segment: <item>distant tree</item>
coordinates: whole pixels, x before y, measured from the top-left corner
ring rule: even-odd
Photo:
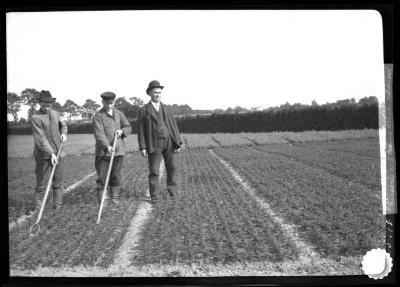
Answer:
[[[225,113],[234,113],[234,109],[233,109],[230,107],[226,109]]]
[[[81,107],[77,104],[71,100],[68,99],[64,104],[62,108],[64,112],[70,113],[69,114],[69,121],[71,121],[72,120],[72,116],[78,116],[81,112]]]
[[[223,114],[224,112],[224,110],[219,108],[217,109],[215,109],[211,112],[214,114]]]
[[[286,103],[279,106],[280,111],[281,110],[290,109],[291,106],[290,103],[286,102]]]
[[[19,121],[20,124],[25,124],[29,122],[23,117],[21,117]]]
[[[7,93],[7,113],[11,114],[13,116],[14,120],[14,122],[17,122],[18,120],[18,112],[20,111],[21,105],[21,100],[19,96],[17,94],[13,93]]]
[[[180,105],[174,104],[169,106],[170,108],[170,109],[174,115],[188,115],[192,113],[192,109],[187,104],[183,105]]]
[[[318,104],[315,99],[313,99],[311,105],[314,106],[318,106]]]
[[[39,93],[37,90],[29,88],[23,90],[20,96],[21,102],[26,105],[29,106],[28,115],[28,119],[30,119],[34,112],[38,103]]]
[[[306,105],[304,105],[300,103],[293,103],[295,104],[291,105],[290,110],[298,110],[303,109],[309,107]]]
[[[247,112],[250,111],[245,108],[239,107],[241,106],[236,106],[234,109],[235,114],[236,113]]]
[[[365,97],[360,99],[358,103],[360,104],[358,105],[374,105],[378,103],[378,101],[376,97],[375,96],[371,96],[369,97]]]
[[[333,104],[333,106],[337,106],[339,107],[351,105],[353,103],[348,99],[344,99],[346,100],[337,100],[336,103]]]
[[[188,115],[192,113],[192,109],[189,105],[185,104],[186,105],[180,105],[180,110],[182,115]]]
[[[82,108],[82,116],[89,119],[92,119],[93,116],[101,106],[94,101],[90,99],[87,99],[83,105]]]
[[[51,108],[53,109],[51,110],[54,110],[60,113],[64,112],[63,107],[60,103],[56,101],[56,102],[53,103]]]
[[[115,107],[124,113],[126,117],[131,117],[131,114],[133,109],[133,105],[126,100],[125,97],[120,97],[116,99],[115,103]]]
[[[132,98],[128,98],[132,101],[133,106],[135,106],[140,107],[144,105],[144,101],[142,99],[135,97],[130,97]]]
[[[262,107],[261,106],[257,106],[255,107],[251,107],[250,110],[251,111],[253,112],[262,110]]]
[[[132,104],[128,102],[125,98],[126,97],[120,97],[116,98],[115,102],[115,106],[117,109],[124,110],[128,109],[130,109],[128,108],[132,106]]]

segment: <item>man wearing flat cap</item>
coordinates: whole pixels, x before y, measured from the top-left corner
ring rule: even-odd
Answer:
[[[35,209],[38,210],[42,203],[45,189],[51,173],[52,166],[56,165],[52,182],[53,198],[53,208],[57,210],[62,206],[63,192],[62,187],[64,164],[64,157],[65,155],[64,148],[62,149],[58,160],[56,155],[61,143],[66,141],[67,128],[66,124],[61,118],[58,112],[51,109],[51,105],[55,102],[55,98],[52,97],[49,91],[42,90],[39,94],[39,101],[40,109],[33,114],[30,121],[34,138],[34,156],[36,165],[35,170],[36,179],[35,198]]]
[[[167,190],[171,198],[174,198],[177,187],[176,179],[177,159],[177,154],[180,150],[182,142],[177,124],[169,108],[161,102],[161,93],[163,88],[158,81],[151,81],[148,86],[146,92],[152,99],[140,109],[138,119],[138,141],[141,154],[148,159],[149,169],[149,190],[152,203],[157,203],[160,188],[159,179],[159,169],[162,157],[164,159],[167,175]]]
[[[96,181],[97,185],[97,199],[100,204],[101,198],[113,149],[112,145],[115,133],[117,136],[117,142],[109,181],[111,201],[115,204],[119,202],[118,198],[119,198],[121,187],[121,171],[126,150],[126,145],[124,140],[132,131],[131,127],[127,119],[123,113],[114,107],[116,95],[112,92],[106,92],[101,94],[102,102],[103,106],[95,115],[92,122],[95,140],[96,140],[95,149],[95,168],[97,172],[98,178]]]

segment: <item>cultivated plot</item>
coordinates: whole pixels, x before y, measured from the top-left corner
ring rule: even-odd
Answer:
[[[41,230],[38,236],[29,237],[29,227],[36,218],[30,218],[26,223],[10,231],[9,244],[10,264],[12,269],[34,269],[40,266],[64,267],[69,266],[107,266],[112,263],[114,255],[121,243],[126,231],[140,201],[135,199],[142,197],[147,180],[147,175],[145,167],[145,161],[137,154],[128,157],[123,170],[123,177],[122,200],[118,208],[114,208],[112,204],[108,204],[103,211],[102,218],[99,225],[92,229],[96,221],[99,206],[96,200],[95,188],[95,178],[65,195],[63,207],[58,212],[54,212],[48,203],[40,223]]]
[[[148,186],[148,162],[137,153],[127,154],[123,174],[122,203],[116,208],[108,204],[103,211],[101,224],[91,231],[99,208],[94,191],[96,175],[65,194],[65,203],[59,212],[53,212],[49,203],[44,212],[39,236],[29,237],[29,229],[34,217],[10,230],[10,263],[13,274],[26,274],[27,270],[34,272],[39,268],[55,268],[44,275],[64,268],[77,268],[89,276],[116,276],[122,267],[125,276],[165,276],[171,274],[211,276],[255,274],[259,275],[360,274],[359,259],[371,248],[385,248],[385,218],[382,214],[380,185],[379,144],[378,138],[353,140],[282,144],[284,138],[243,133],[223,136],[224,144],[212,140],[215,135],[195,136],[182,135],[186,143],[193,143],[178,155],[178,191],[174,200],[169,199],[166,192],[165,175],[162,180],[163,199],[149,209],[148,217],[141,222],[137,211],[148,205],[142,201]],[[9,158],[9,199],[10,221],[32,209],[34,181],[34,158]],[[94,171],[94,155],[67,155],[65,186],[72,185]],[[133,222],[139,222],[141,227],[135,238],[135,248],[123,255],[130,263],[118,268],[117,255],[131,238],[125,237]],[[295,228],[295,237],[261,204],[260,199],[280,218]],[[305,258],[300,241],[316,251],[319,259]],[[242,185],[232,172],[231,167],[248,183]],[[134,140],[128,144],[135,150],[135,134],[127,138]],[[240,146],[243,138],[252,144]],[[214,147],[212,152],[203,147]],[[251,186],[251,193],[246,186]]]
[[[188,264],[202,262],[207,263],[249,261],[281,261],[287,259],[294,258],[298,255],[291,241],[286,236],[277,224],[273,222],[267,213],[258,206],[256,201],[244,191],[242,186],[235,182],[227,169],[204,148],[199,150],[181,153],[179,163],[179,191],[174,201],[167,199],[154,206],[154,211],[143,232],[138,255],[132,259],[135,265],[157,263],[173,264],[180,263]]]
[[[35,170],[35,160],[31,157],[26,158],[8,158],[8,201],[9,221],[13,221],[18,217],[28,213],[34,209]],[[94,156],[84,155],[85,156],[67,155],[65,158],[63,187],[68,187],[86,175],[94,171]],[[52,199],[52,192],[50,192],[48,197],[49,203]]]
[[[284,144],[310,142],[343,141],[355,139],[378,139],[378,130],[367,129],[365,130],[325,131],[286,132],[252,133],[212,133],[199,134],[191,133],[187,134],[183,133],[182,138],[185,147],[190,149],[197,148],[212,148],[222,146],[242,146],[272,144]],[[64,147],[67,154],[79,155],[84,154],[93,154],[95,151],[95,140],[93,134],[70,134]],[[29,135],[24,136],[8,135],[8,158],[32,157],[33,151],[33,137]],[[136,133],[124,138],[128,152],[135,152],[139,150]]]
[[[190,133],[188,134],[182,134],[182,139],[186,147],[190,149],[197,148],[207,148],[218,147],[219,145],[216,141],[212,139],[212,134],[202,134]]]
[[[309,143],[308,147],[323,150],[327,149],[329,150],[348,153],[353,153],[356,155],[358,155],[375,158],[380,158],[380,153],[379,138],[372,138],[368,139],[357,139],[346,141],[344,141],[339,144],[336,142],[327,142]]]
[[[332,144],[321,143],[319,144],[300,144],[291,146],[279,145],[257,147],[257,149],[269,153],[274,153],[292,160],[321,169],[329,173],[366,186],[368,188],[377,191],[376,194],[380,194],[381,186],[379,149],[377,150],[372,146],[364,152],[363,148],[365,145],[363,141],[357,140],[353,140],[348,142]],[[377,143],[371,140],[372,145]]]
[[[326,256],[337,256],[342,255],[347,256],[363,254],[371,248],[385,247],[385,218],[382,213],[381,195],[380,191],[336,175],[329,173],[323,169],[297,161],[281,155],[253,149],[237,147],[216,149],[215,152],[233,165],[235,169],[246,178],[254,189],[284,218],[298,226],[300,231],[310,244],[315,246],[318,252]]]

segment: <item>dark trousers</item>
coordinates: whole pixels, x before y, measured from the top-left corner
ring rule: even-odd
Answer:
[[[152,199],[157,199],[159,192],[160,187],[159,180],[159,170],[162,157],[164,159],[167,175],[167,189],[170,196],[174,196],[177,188],[176,177],[177,154],[174,151],[174,147],[172,141],[170,137],[164,138],[159,138],[159,142],[158,147],[155,152],[148,154],[149,172],[149,189],[150,195]]]
[[[39,209],[44,196],[44,192],[46,189],[51,172],[52,167],[50,159],[43,159],[35,158],[36,165],[35,168],[36,181],[35,194],[35,207]],[[63,195],[62,184],[64,172],[64,158],[59,158],[58,163],[55,169],[52,182],[53,198],[53,207],[62,206],[62,201]]]
[[[121,171],[123,166],[123,162],[124,156],[116,156],[113,160],[109,181],[110,191],[110,198],[118,198],[121,184]],[[110,162],[111,157],[99,156],[95,156],[95,168],[97,172],[98,177],[96,181],[97,185],[97,189],[100,193],[103,191]]]

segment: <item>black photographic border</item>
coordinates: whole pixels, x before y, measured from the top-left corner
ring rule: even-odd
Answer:
[[[1,85],[2,95],[0,99],[0,130],[2,134],[0,147],[1,157],[4,161],[0,166],[1,172],[0,193],[2,229],[1,246],[1,284],[7,286],[50,285],[100,286],[155,285],[293,285],[325,285],[329,286],[344,285],[394,285],[397,281],[397,262],[395,238],[397,238],[397,230],[398,214],[388,214],[385,219],[392,224],[393,231],[390,243],[390,253],[393,259],[393,268],[389,275],[383,279],[376,280],[363,276],[308,276],[222,277],[184,277],[162,278],[151,277],[139,278],[80,278],[70,277],[66,278],[58,277],[9,277],[8,230],[7,186],[6,182],[7,174],[7,146],[7,117],[5,96],[7,91],[6,44],[6,12],[67,11],[125,10],[151,10],[155,9],[168,10],[182,9],[191,10],[228,10],[232,9],[239,10],[247,9],[272,10],[284,9],[303,10],[346,10],[359,9],[376,10],[381,14],[383,25],[384,47],[384,64],[393,64],[393,111],[397,110],[399,103],[395,96],[398,89],[398,79],[397,66],[398,60],[394,56],[393,51],[400,51],[398,45],[398,38],[394,32],[397,22],[396,17],[399,5],[396,0],[376,2],[378,1],[365,1],[361,3],[338,1],[334,3],[325,1],[304,1],[295,4],[284,1],[270,1],[262,3],[253,3],[249,1],[222,3],[215,1],[207,4],[199,1],[184,4],[173,0],[163,4],[149,1],[134,4],[116,0],[111,3],[97,3],[93,1],[82,1],[73,4],[69,1],[32,1],[7,1],[2,3],[0,21],[0,34],[2,38],[0,49],[1,53]],[[393,143],[394,147],[398,143],[397,120],[395,116],[393,120],[394,132]],[[396,160],[399,160],[397,152]]]

